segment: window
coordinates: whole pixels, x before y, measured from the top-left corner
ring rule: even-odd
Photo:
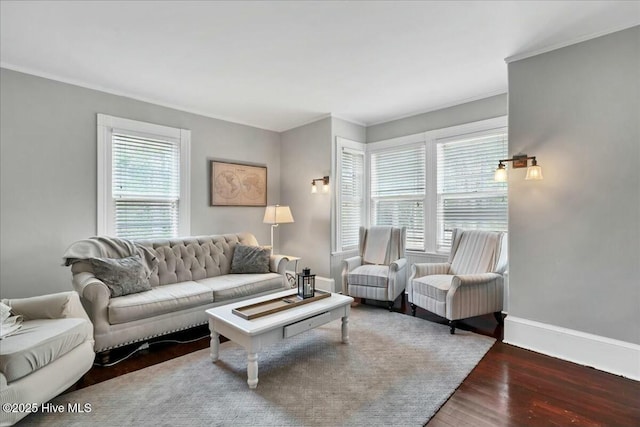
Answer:
[[[367,144],[348,146],[337,143],[336,166],[337,187],[336,196],[336,251],[357,248],[359,226],[387,225],[407,227],[407,250],[448,253],[451,243],[451,232],[453,228],[506,231],[508,227],[507,200],[507,184],[493,182],[493,174],[499,160],[507,157],[508,138],[506,116]],[[364,180],[357,171],[365,170]]]
[[[403,146],[396,148],[389,148],[379,151],[372,152],[370,157],[371,165],[370,174],[371,192],[371,225],[389,225],[407,228],[407,235],[406,248],[414,250],[425,250],[425,212],[424,205],[426,193],[426,151],[424,142],[416,145]]]
[[[337,138],[337,161],[338,165],[337,184],[338,189],[337,208],[337,246],[338,251],[345,251],[357,249],[359,242],[359,227],[365,223],[365,183],[364,179],[365,169],[365,157],[364,144]]]
[[[507,184],[494,182],[493,175],[499,160],[508,157],[507,116],[490,119],[367,144],[360,144],[338,138],[335,159],[336,193],[335,250],[342,251],[358,248],[358,226],[389,225],[407,227],[407,250],[444,254],[450,251],[452,228],[504,231],[508,230]]]
[[[98,114],[98,234],[131,239],[156,238],[172,238],[181,235],[189,235],[189,179],[190,131]]]
[[[507,184],[493,181],[494,170],[500,159],[507,158],[507,132],[506,128],[487,131],[436,140],[437,148],[437,233],[436,250],[447,251],[451,245],[451,236],[453,228],[458,228],[482,230],[507,231]]]

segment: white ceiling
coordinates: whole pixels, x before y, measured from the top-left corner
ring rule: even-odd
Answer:
[[[365,125],[370,125],[508,91],[505,58],[557,47],[640,24],[640,1],[513,1],[345,2],[271,2],[137,1],[121,2],[37,1],[1,1],[0,6],[0,65],[9,68],[222,119],[280,132],[330,114]]]

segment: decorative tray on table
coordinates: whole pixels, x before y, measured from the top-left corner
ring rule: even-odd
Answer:
[[[331,296],[331,292],[316,290],[314,296],[304,299],[297,297],[297,291],[292,292],[292,294],[282,297],[276,298],[253,304],[232,309],[232,313],[233,313],[245,319],[250,320],[260,317],[296,307]]]

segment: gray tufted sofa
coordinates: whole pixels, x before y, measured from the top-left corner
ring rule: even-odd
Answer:
[[[256,238],[250,233],[190,237],[167,240],[142,240],[135,243],[151,252],[159,261],[158,268],[150,275],[151,290],[123,296],[111,298],[109,288],[94,275],[89,261],[78,259],[71,263],[73,285],[93,323],[96,353],[104,352],[117,347],[207,323],[205,309],[253,297],[283,290],[289,287],[285,274],[287,259],[281,256],[270,256],[270,273],[258,274],[229,274],[235,246],[239,243],[252,246],[258,246]],[[102,256],[114,258],[123,257],[118,253],[103,250]]]

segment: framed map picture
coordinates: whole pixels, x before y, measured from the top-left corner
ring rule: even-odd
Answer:
[[[265,167],[215,161],[211,161],[211,206],[266,206],[267,196],[267,168]]]

